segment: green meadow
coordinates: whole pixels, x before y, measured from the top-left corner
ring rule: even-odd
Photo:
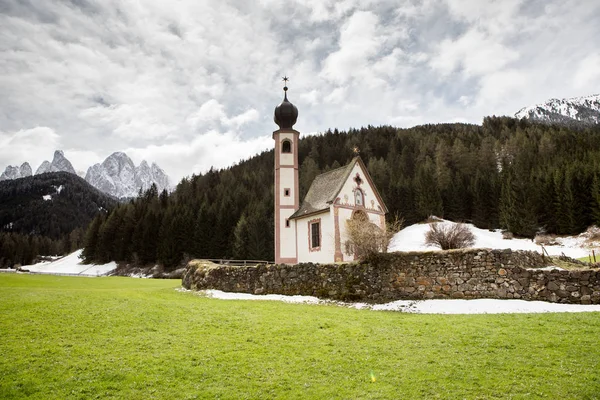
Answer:
[[[600,313],[483,315],[418,315],[350,309],[334,306],[288,304],[268,301],[229,301],[208,299],[193,293],[177,291],[180,281],[122,278],[90,278],[0,274],[0,399],[91,399],[96,398],[145,399],[500,399],[600,399]]]

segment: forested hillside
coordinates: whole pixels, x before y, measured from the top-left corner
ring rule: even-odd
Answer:
[[[53,172],[12,180],[0,181],[0,266],[11,266],[16,263],[28,264],[38,255],[53,255],[66,253],[82,246],[85,229],[97,214],[110,210],[116,206],[116,200],[100,192],[78,176],[65,172]]]
[[[390,216],[397,214],[410,224],[421,221],[431,214],[457,221],[470,221],[480,228],[505,228],[517,235],[531,237],[541,228],[549,233],[576,234],[591,224],[600,222],[600,128],[593,127],[577,130],[564,127],[545,125],[504,117],[487,117],[482,125],[454,124],[427,125],[404,129],[387,126],[363,128],[346,132],[328,131],[322,135],[303,137],[299,145],[301,199],[317,174],[343,165],[353,158],[353,147],[357,147],[390,211]],[[152,189],[138,200],[118,207],[106,217],[102,215],[95,219],[88,229],[84,254],[87,261],[134,261],[140,263],[158,262],[172,268],[186,257],[256,259],[273,260],[273,152],[269,151],[229,168],[184,179],[172,195]]]

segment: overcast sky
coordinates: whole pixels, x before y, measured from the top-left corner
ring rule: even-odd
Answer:
[[[289,75],[289,99],[300,109],[296,129],[305,134],[328,130],[384,124],[406,127],[427,123],[463,121],[479,124],[486,115],[512,115],[521,108],[550,99],[600,93],[600,0],[426,0],[422,1],[314,0],[259,1],[195,0],[0,0],[0,173],[7,166],[29,161],[34,171],[44,159],[51,160],[55,149],[62,149],[75,168],[82,171],[116,151],[124,151],[138,164],[142,159],[159,164],[176,183],[181,177],[216,167],[224,167],[272,147],[273,109],[282,100],[282,76]]]

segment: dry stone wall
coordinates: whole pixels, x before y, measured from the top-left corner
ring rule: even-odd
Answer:
[[[503,250],[470,249],[462,250],[379,254],[362,263],[336,264],[317,264],[238,266],[217,265],[200,260],[191,261],[184,272],[182,283],[185,288],[197,290],[216,289],[231,292],[262,294],[308,295],[346,301],[386,302],[403,299],[488,298],[539,300],[563,303],[600,304],[600,270],[568,271],[531,269],[546,265],[541,255],[535,252]]]

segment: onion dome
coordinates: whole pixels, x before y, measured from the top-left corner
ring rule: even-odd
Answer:
[[[287,92],[288,88],[286,85],[284,88],[284,99],[281,104],[276,107],[274,111],[274,122],[278,125],[280,129],[291,129],[296,122],[297,121],[298,113],[297,107],[287,100]],[[287,78],[283,80],[287,81]]]

